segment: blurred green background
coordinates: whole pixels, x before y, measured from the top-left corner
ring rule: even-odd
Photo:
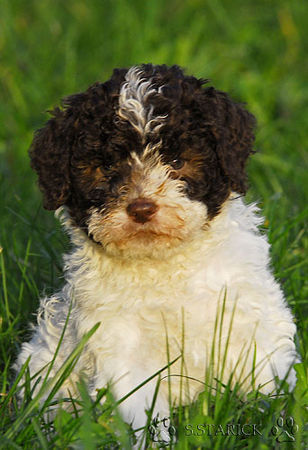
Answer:
[[[223,420],[237,422],[241,417],[249,423],[263,423],[262,438],[243,441],[247,448],[270,449],[278,445],[271,433],[271,427],[282,414],[291,414],[299,425],[296,448],[304,448],[304,415],[307,391],[305,365],[307,350],[307,239],[304,234],[307,217],[307,171],[306,134],[308,117],[307,50],[308,19],[305,0],[42,0],[0,0],[0,279],[0,410],[0,430],[15,438],[13,448],[68,448],[71,442],[84,442],[84,448],[97,448],[92,442],[102,443],[102,436],[114,429],[115,436],[119,439],[120,421],[113,416],[104,427],[83,411],[81,419],[65,418],[71,425],[65,429],[60,419],[55,422],[56,429],[41,428],[35,412],[25,420],[19,432],[14,425],[24,417],[23,408],[13,403],[7,393],[13,376],[11,367],[21,343],[30,336],[29,321],[34,322],[39,296],[51,293],[63,283],[62,268],[62,253],[69,248],[69,242],[52,213],[44,211],[35,176],[29,165],[28,150],[34,130],[42,126],[48,117],[47,110],[57,105],[64,96],[86,89],[91,83],[108,79],[114,67],[124,67],[146,62],[183,65],[188,74],[210,79],[215,88],[229,92],[234,99],[248,103],[247,107],[257,118],[256,152],[249,165],[250,189],[247,200],[259,202],[265,217],[264,229],[272,245],[273,269],[283,288],[296,319],[298,329],[297,344],[304,364],[300,365],[297,388],[291,396],[262,400],[260,409],[253,395],[246,403],[231,401],[228,396],[225,404],[216,401],[200,419],[219,422],[218,410],[225,414]],[[229,440],[208,441],[208,448],[235,448],[235,441],[231,436]],[[0,447],[6,443],[1,436]],[[243,448],[238,440],[236,448]]]
[[[36,308],[39,293],[44,289],[48,293],[61,284],[61,255],[68,244],[52,214],[43,211],[34,173],[30,170],[27,152],[34,130],[41,126],[47,118],[46,110],[58,104],[62,97],[86,89],[92,82],[107,80],[114,67],[124,67],[144,62],[178,64],[186,68],[188,74],[210,79],[216,88],[227,91],[237,100],[245,102],[258,121],[256,152],[249,167],[251,189],[247,199],[261,202],[266,218],[266,227],[273,246],[274,270],[284,285],[288,300],[295,310],[301,328],[304,299],[304,236],[305,185],[307,178],[305,170],[305,132],[307,128],[307,51],[305,47],[308,25],[305,2],[281,0],[227,0],[223,1],[187,0],[1,0],[0,7],[0,124],[1,189],[0,196],[0,237],[3,259],[2,275],[3,291],[2,331],[1,351],[4,356],[9,350],[14,352],[29,316]]]

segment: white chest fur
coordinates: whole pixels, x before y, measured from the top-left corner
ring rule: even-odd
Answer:
[[[75,311],[76,328],[79,338],[96,323],[101,321],[101,326],[91,340],[88,349],[93,353],[96,364],[97,387],[102,387],[106,382],[128,376],[131,380],[127,387],[132,388],[176,357],[180,355],[183,349],[187,375],[203,380],[210,357],[213,345],[224,347],[228,341],[227,369],[224,376],[227,381],[239,357],[251,350],[257,341],[259,366],[265,366],[267,355],[280,354],[279,347],[289,346],[289,350],[294,350],[291,341],[295,328],[279,287],[268,269],[268,245],[265,237],[260,235],[257,229],[260,219],[256,216],[254,207],[247,207],[239,200],[228,202],[223,211],[212,223],[209,229],[201,232],[198,238],[184,244],[177,253],[168,255],[164,260],[143,259],[129,260],[107,256],[102,249],[80,236],[76,236],[78,247],[66,260],[69,290],[66,286],[66,295],[75,299]],[[215,327],[219,321],[225,297],[223,326],[214,339]],[[260,382],[271,379],[274,375],[264,368]],[[174,373],[179,373],[181,362],[171,367]],[[278,373],[282,374],[281,363],[274,362]],[[249,361],[243,379],[252,370]]]
[[[62,331],[69,304],[73,301],[73,308],[65,338],[51,375],[55,374],[68,355],[77,345],[81,337],[99,321],[101,326],[91,338],[73,373],[60,392],[59,396],[67,396],[67,386],[72,393],[80,372],[86,373],[91,394],[111,381],[116,398],[121,398],[176,357],[182,356],[171,368],[172,402],[191,401],[201,391],[208,369],[212,371],[211,375],[226,383],[230,378],[241,383],[244,392],[252,388],[252,380],[264,393],[275,390],[274,376],[287,379],[292,388],[295,383],[295,373],[290,367],[297,358],[293,338],[296,328],[279,286],[275,281],[268,267],[269,260],[267,239],[258,232],[259,219],[254,206],[245,206],[240,199],[227,201],[221,213],[213,220],[208,228],[173,252],[167,249],[165,255],[159,259],[125,259],[107,255],[101,247],[93,243],[77,229],[70,228],[75,249],[65,257],[66,283],[60,293],[49,299],[42,299],[38,325],[31,341],[25,344],[16,365],[19,369],[30,355],[30,370],[34,374],[51,361]],[[122,411],[127,421],[134,420],[136,427],[145,423],[144,407],[150,405],[157,380],[153,380],[122,404]],[[156,410],[168,414],[169,387],[166,379],[161,383]],[[183,376],[190,377],[189,388],[181,393]]]

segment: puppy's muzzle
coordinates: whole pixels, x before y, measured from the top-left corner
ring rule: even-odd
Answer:
[[[143,224],[151,220],[157,211],[158,207],[154,202],[148,199],[144,198],[137,198],[128,205],[126,209],[127,213],[135,222]]]

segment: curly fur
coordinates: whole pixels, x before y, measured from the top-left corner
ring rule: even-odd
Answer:
[[[166,332],[169,340],[170,359],[180,355],[184,322],[184,374],[202,381],[209,367],[222,382],[240,382],[245,393],[255,384],[264,392],[272,392],[277,388],[273,377],[286,378],[293,388],[296,375],[290,365],[296,360],[294,341],[295,325],[282,293],[269,268],[269,244],[257,229],[261,222],[255,206],[246,206],[238,194],[244,194],[247,188],[245,166],[253,148],[255,119],[242,105],[232,101],[228,95],[211,87],[204,87],[205,81],[184,75],[180,68],[146,64],[132,69],[116,69],[108,82],[94,84],[86,92],[68,97],[61,108],[54,109],[53,116],[35,136],[30,152],[33,168],[37,171],[46,209],[58,211],[74,245],[72,252],[65,256],[65,284],[62,290],[49,299],[42,300],[37,327],[31,341],[24,345],[16,364],[17,370],[30,355],[30,370],[33,375],[52,359],[64,324],[69,304],[73,301],[71,314],[64,340],[50,375],[54,374],[85,333],[99,320],[102,325],[89,342],[71,376],[57,395],[66,396],[68,387],[73,392],[80,373],[86,376],[90,393],[112,381],[116,398],[121,397],[166,364]],[[155,379],[122,404],[123,415],[137,426],[145,424],[144,410],[153,397]],[[168,384],[165,380],[161,385],[155,409],[165,415],[168,410]],[[132,214],[136,199],[146,208],[149,203],[155,207],[138,221]],[[215,336],[215,323],[225,295],[226,299],[222,333]],[[191,382],[185,400],[191,402],[202,388],[202,384]],[[172,377],[172,401],[179,401],[179,377]],[[174,374],[180,373],[181,364],[179,360],[171,369]],[[213,342],[221,351],[211,356]],[[227,353],[223,371],[221,357]]]

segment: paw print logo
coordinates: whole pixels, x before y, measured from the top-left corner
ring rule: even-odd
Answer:
[[[157,416],[153,420],[148,429],[149,434],[152,441],[158,443],[163,446],[167,446],[171,442],[173,441],[176,434],[176,429],[171,423],[169,418],[165,418],[161,419]]]
[[[272,435],[276,436],[276,442],[278,443],[289,442],[295,442],[295,434],[298,430],[299,428],[297,424],[295,422],[294,418],[290,416],[285,419],[283,417],[279,417],[277,420],[276,425],[273,426],[271,430]]]

